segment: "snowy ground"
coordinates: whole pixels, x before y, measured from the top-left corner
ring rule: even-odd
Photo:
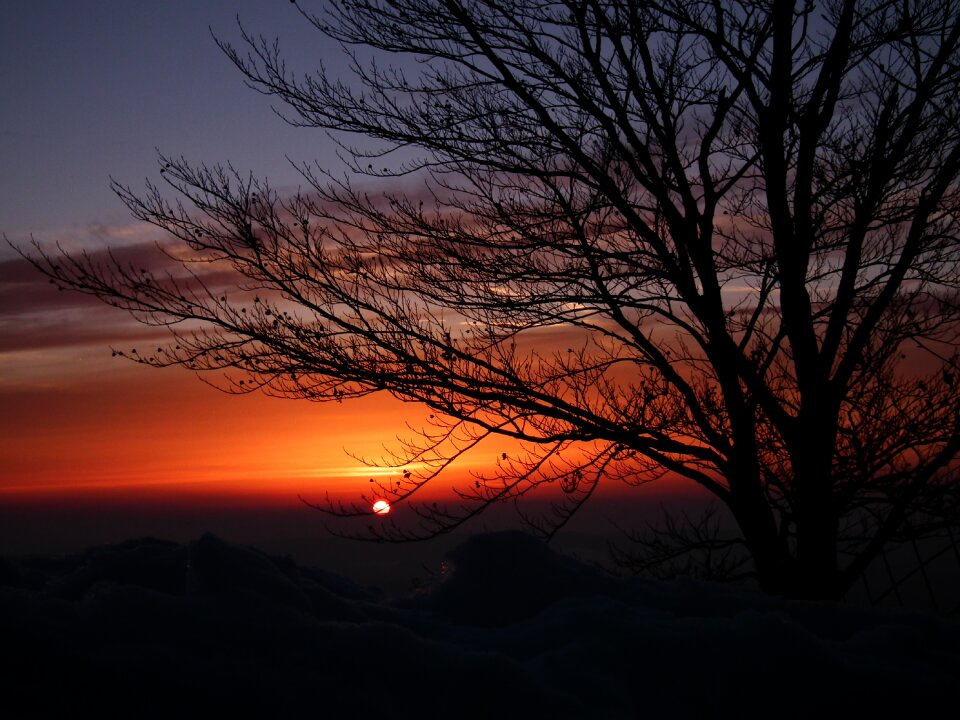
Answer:
[[[609,577],[517,532],[473,536],[449,554],[448,572],[417,593],[391,598],[338,576],[206,535],[188,544],[146,539],[92,549],[74,557],[0,561],[0,706],[5,717],[70,717],[83,711],[122,717],[310,716],[337,718],[689,718],[922,717],[937,704],[955,708],[960,689],[960,623],[924,615],[775,600],[742,589],[691,582],[662,583]]]

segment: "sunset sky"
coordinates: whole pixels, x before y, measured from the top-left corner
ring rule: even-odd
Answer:
[[[337,405],[222,394],[183,369],[153,370],[111,356],[111,347],[157,346],[166,336],[87,296],[57,291],[4,242],[0,246],[0,511],[29,506],[29,513],[18,515],[21,528],[44,523],[40,507],[85,507],[93,513],[114,505],[300,507],[297,495],[320,499],[327,490],[354,498],[364,491],[372,472],[348,453],[374,458],[427,416],[424,408],[377,396]],[[158,176],[157,151],[198,163],[226,163],[269,180],[276,189],[294,191],[301,180],[287,159],[312,159],[331,169],[340,167],[332,142],[322,133],[290,127],[275,116],[268,99],[250,90],[211,37],[238,40],[237,15],[248,29],[278,38],[305,72],[321,64],[347,72],[340,49],[326,44],[289,3],[276,0],[177,0],[149,4],[111,0],[71,3],[43,0],[6,7],[0,25],[0,91],[5,100],[0,122],[0,233],[22,248],[33,239],[48,247],[58,243],[68,250],[141,249],[164,239],[162,232],[133,220],[109,186],[111,178],[136,189]],[[469,460],[480,467],[500,453],[492,447]]]
[[[299,177],[285,158],[316,159],[332,167],[338,162],[325,135],[291,128],[275,116],[267,99],[249,90],[214,42],[211,32],[228,39],[238,38],[237,15],[248,28],[279,38],[309,70],[321,61],[335,67],[342,62],[338,48],[326,47],[289,3],[272,0],[180,0],[148,4],[105,0],[71,3],[41,1],[6,7],[0,25],[0,76],[5,109],[0,119],[0,229],[11,243],[60,243],[68,249],[136,248],[164,239],[160,231],[135,222],[109,188],[110,178],[137,187],[158,174],[157,150],[206,163],[226,162],[269,179],[278,189],[296,189]],[[0,504],[68,497],[99,502],[127,497],[173,502],[201,494],[227,503],[245,500],[296,504],[298,492],[310,497],[329,490],[355,493],[370,472],[346,453],[375,455],[410,423],[420,422],[424,411],[379,396],[341,405],[302,403],[256,396],[234,397],[218,392],[184,369],[154,371],[111,356],[111,347],[158,343],[167,337],[82,294],[59,293],[3,243],[0,257]]]

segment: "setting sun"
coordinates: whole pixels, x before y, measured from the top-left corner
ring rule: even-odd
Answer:
[[[373,512],[379,515],[386,515],[391,511],[391,507],[390,503],[385,500],[380,499],[373,503],[372,508]]]

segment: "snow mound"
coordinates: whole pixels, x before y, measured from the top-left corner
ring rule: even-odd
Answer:
[[[0,664],[5,718],[70,715],[77,707],[129,717],[282,716],[311,712],[335,717],[460,718],[810,717],[821,713],[887,717],[901,712],[922,717],[927,709],[954,699],[960,671],[960,624],[940,618],[904,613],[866,611],[838,605],[781,601],[734,587],[698,582],[662,583],[610,577],[516,532],[473,536],[449,554],[448,571],[433,585],[413,596],[391,599],[341,577],[206,535],[186,545],[146,538],[62,558],[0,559]]]

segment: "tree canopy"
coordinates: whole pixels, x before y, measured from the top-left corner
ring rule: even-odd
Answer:
[[[287,122],[328,131],[351,168],[344,176],[304,162],[305,190],[285,196],[251,174],[163,156],[160,183],[141,190],[114,185],[134,215],[175,237],[185,271],[158,277],[118,260],[40,253],[33,260],[59,284],[99,296],[149,323],[171,324],[176,335],[169,346],[140,362],[223,372],[232,389],[316,400],[343,400],[377,391],[430,406],[432,423],[398,452],[396,463],[423,462],[390,490],[392,501],[408,501],[452,459],[490,434],[521,440],[525,454],[504,458],[495,476],[478,479],[453,506],[417,505],[426,534],[449,530],[487,505],[549,484],[564,490],[546,534],[563,525],[603,482],[643,483],[671,473],[704,487],[730,511],[739,529],[735,537],[688,536],[688,548],[744,546],[762,588],[794,596],[839,597],[897,534],[926,532],[956,518],[960,385],[957,381],[960,184],[960,6],[951,0],[739,0],[352,0],[296,6],[326,41],[340,42],[353,63],[349,79],[291,69],[278,43],[241,29],[241,43],[217,42],[253,88],[273,98]],[[230,267],[242,281],[229,297],[206,289],[202,263]],[[369,514],[369,506],[338,506],[332,512]]]

